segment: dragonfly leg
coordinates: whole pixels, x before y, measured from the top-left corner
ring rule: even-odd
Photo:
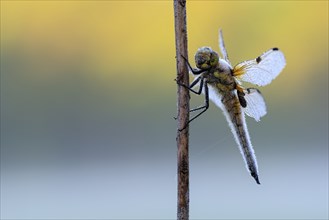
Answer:
[[[198,95],[200,95],[202,93],[202,89],[204,84],[204,79],[203,77],[199,77],[195,79],[190,85],[191,86],[188,86],[184,84],[179,83],[176,79],[174,80],[178,83],[177,84],[184,87],[190,91]],[[199,90],[197,91],[196,91],[192,89],[200,80]],[[190,112],[192,111],[196,111],[194,110],[190,110]],[[178,118],[174,117],[175,120]],[[184,128],[186,127],[185,125]]]
[[[199,110],[204,109],[196,115],[191,119],[190,118],[189,123],[198,117],[203,113],[209,108],[209,94],[207,82],[206,82],[204,86],[205,90],[205,101],[204,105],[190,110],[190,112],[198,111]]]
[[[198,95],[200,95],[202,92],[202,90],[204,82],[204,77],[199,77],[197,78],[188,86],[184,84],[182,84],[178,82],[177,83],[177,84],[186,88],[190,91]],[[192,89],[200,80],[199,90],[197,91],[196,91]]]
[[[191,122],[203,114],[209,107],[209,91],[208,86],[206,81],[204,85],[205,93],[205,103],[204,105],[190,110],[190,112],[193,112],[199,110],[203,109],[202,110],[201,112],[200,112],[188,121],[188,123],[181,129],[178,130],[181,131],[185,129]],[[201,89],[203,86],[201,88],[201,86],[200,84]]]
[[[202,73],[203,71],[204,73],[204,70],[193,68],[192,67],[187,59],[182,55],[181,55],[183,59],[184,59],[192,73],[195,75],[198,75]]]

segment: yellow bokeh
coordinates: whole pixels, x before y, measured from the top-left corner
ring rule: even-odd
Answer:
[[[3,55],[15,48],[25,60],[31,77],[39,77],[43,80],[49,80],[61,71],[47,71],[47,70],[70,65],[93,72],[95,80],[129,80],[128,74],[132,75],[131,87],[135,86],[133,81],[137,79],[163,81],[162,86],[168,85],[175,76],[175,61],[173,5],[171,1],[42,1],[1,1],[1,48],[5,48]],[[219,27],[223,28],[226,45],[232,64],[248,59],[255,58],[270,47],[279,47],[285,54],[287,61],[287,66],[283,74],[279,77],[280,83],[291,82],[290,91],[292,96],[301,92],[300,90],[315,76],[328,70],[327,66],[328,54],[328,1],[190,1],[187,5],[187,15],[189,46],[189,54],[191,58],[199,46],[210,46],[217,50],[217,36]]]

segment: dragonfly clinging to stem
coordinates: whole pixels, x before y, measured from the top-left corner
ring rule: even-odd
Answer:
[[[254,84],[258,86],[265,86],[278,76],[285,66],[286,62],[283,53],[277,48],[273,48],[267,51],[255,59],[242,62],[233,67],[228,58],[221,30],[219,30],[219,45],[222,58],[213,50],[209,47],[203,47],[199,48],[195,55],[196,68],[192,68],[189,62],[185,59],[192,73],[196,76],[193,82],[188,86],[180,84],[199,96],[203,92],[205,96],[205,101],[204,105],[190,110],[192,112],[200,110],[200,112],[190,119],[189,123],[198,117],[209,108],[209,99],[213,101],[223,112],[239,147],[247,168],[254,179],[259,184],[257,161],[255,155],[251,142],[245,119],[245,114],[253,118],[257,121],[267,113],[266,106],[264,99],[260,92],[257,88],[248,88],[246,89],[241,86],[240,80]],[[196,85],[200,85],[198,90],[193,89]]]

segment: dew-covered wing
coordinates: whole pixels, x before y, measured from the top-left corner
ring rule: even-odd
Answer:
[[[284,67],[285,67],[286,63],[284,55],[278,48],[272,48],[255,59],[242,62],[236,65],[233,70],[233,74],[236,78],[246,82],[249,82],[259,86],[264,86],[270,83],[273,79],[277,77]]]
[[[231,65],[230,61],[229,60],[228,56],[224,42],[223,33],[222,35],[222,31],[223,30],[219,29],[219,45],[220,51],[222,55],[225,60],[226,61]]]
[[[246,100],[246,104],[247,103],[245,108],[242,108],[244,113],[249,116],[253,118],[257,121],[260,121],[260,118],[264,116],[267,113],[265,101],[262,95],[258,89],[253,88],[249,88],[245,90],[244,91],[245,94],[244,99]]]

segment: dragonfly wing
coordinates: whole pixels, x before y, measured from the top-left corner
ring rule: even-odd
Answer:
[[[222,55],[225,60],[225,62],[226,60],[231,67],[231,64],[229,60],[227,52],[225,46],[223,36],[222,31],[223,30],[219,29],[219,45],[220,51]]]
[[[208,87],[209,97],[211,101],[217,105],[220,109],[224,110],[224,106],[222,102],[222,96],[215,87],[214,87],[210,85]]]
[[[264,86],[270,83],[273,79],[277,77],[284,67],[285,67],[286,63],[284,55],[278,48],[272,48],[255,59],[242,62],[236,65],[233,70],[233,75],[239,79],[243,81],[252,83],[259,86]]]
[[[260,121],[260,118],[266,115],[267,111],[265,101],[261,93],[258,89],[254,88],[249,88],[243,91],[245,95],[244,98],[246,100],[246,104],[247,103],[245,108],[242,108],[244,113],[249,116],[253,118],[257,121]]]

